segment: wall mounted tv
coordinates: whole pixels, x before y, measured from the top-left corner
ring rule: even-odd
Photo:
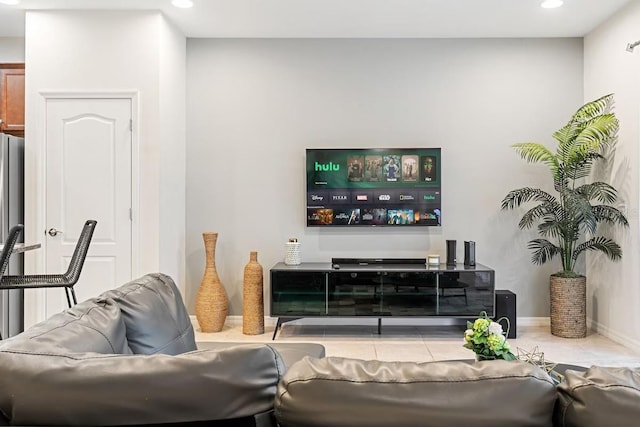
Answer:
[[[307,226],[329,227],[334,226],[358,227],[365,226],[391,226],[395,227],[418,226],[441,226],[441,148],[411,148],[405,149],[391,148],[387,149],[306,149],[307,202],[306,206]]]

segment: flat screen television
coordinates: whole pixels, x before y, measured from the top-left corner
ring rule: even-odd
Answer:
[[[410,226],[441,226],[441,148],[410,148],[406,149],[390,148],[386,149],[306,149],[306,163],[307,199],[306,204],[307,226],[321,227],[344,226],[348,227],[379,226],[405,227]]]

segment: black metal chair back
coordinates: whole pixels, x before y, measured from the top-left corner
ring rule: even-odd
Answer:
[[[97,222],[96,220],[87,220],[84,226],[77,243],[69,265],[67,271],[62,275],[67,283],[67,286],[71,286],[77,283],[85,261]]]
[[[95,220],[87,220],[84,226],[77,243],[69,265],[67,271],[62,274],[13,275],[5,275],[0,278],[0,289],[28,289],[64,287],[68,306],[72,308],[72,302],[77,305],[77,301],[74,286],[78,281],[88,252],[90,243],[97,223]]]
[[[9,263],[10,258],[20,234],[23,230],[24,226],[22,224],[18,224],[10,229],[8,237],[4,243],[2,251],[0,255],[0,276],[4,275]]]

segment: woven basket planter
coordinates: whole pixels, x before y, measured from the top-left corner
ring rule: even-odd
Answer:
[[[556,276],[550,276],[550,309],[551,331],[553,335],[565,338],[585,338],[587,333],[586,316],[586,277],[570,278],[564,278]]]

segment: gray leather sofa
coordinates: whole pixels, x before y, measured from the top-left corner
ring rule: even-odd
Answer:
[[[280,382],[276,398],[276,416],[281,427],[350,427],[354,426],[383,427],[471,426],[476,427],[547,427],[551,425],[553,409],[556,401],[555,384],[544,371],[523,362],[490,361],[473,364],[457,361],[421,363],[365,361],[328,357],[320,359],[306,359],[293,365]]]
[[[0,343],[0,425],[120,426],[124,425],[255,426],[306,427],[431,427],[435,426],[514,427],[584,427],[637,426],[640,420],[640,370],[595,367],[583,372],[567,371],[566,380],[557,389],[546,373],[526,363],[497,361],[476,363],[450,362],[419,363],[368,361],[324,356],[324,348],[316,344],[293,343],[261,344],[207,343],[197,350],[193,330],[176,285],[167,275],[152,274],[82,303]]]
[[[99,297],[85,301],[34,326],[14,337],[0,342],[0,425],[55,425],[80,426],[155,425],[177,423],[184,425],[274,426],[273,405],[277,384],[288,366],[305,356],[323,357],[325,348],[316,344],[291,344],[281,345],[216,343],[207,349],[197,349],[192,326],[178,290],[171,278],[162,274],[150,274],[103,294]]]
[[[318,359],[306,358],[293,364],[279,383],[275,405],[276,417],[280,427],[435,427],[456,426],[491,427],[634,427],[640,425],[640,369],[592,367],[585,372],[567,371],[565,381],[557,387],[545,371],[524,362],[491,361],[476,363],[453,361],[422,363],[369,361],[332,357]]]
[[[554,425],[561,427],[579,427],[583,426],[596,427],[625,426],[634,427],[640,425],[640,369],[635,369],[620,367],[605,367],[593,366],[585,372],[567,371],[565,379],[558,387],[558,401],[554,416]]]

